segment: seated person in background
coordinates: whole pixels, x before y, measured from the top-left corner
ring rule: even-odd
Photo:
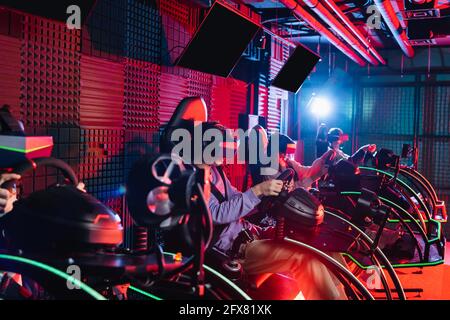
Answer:
[[[283,134],[279,134],[279,148],[278,152],[279,162],[279,170],[274,176],[266,176],[265,179],[273,178],[274,177],[283,171],[288,168],[292,168],[296,172],[295,183],[295,188],[310,188],[313,183],[328,172],[328,165],[334,158],[336,154],[334,150],[328,150],[320,157],[313,162],[311,166],[305,166],[292,159],[296,149],[296,143],[289,137]],[[271,136],[267,150],[272,150],[271,148],[272,138],[277,136]]]
[[[345,154],[341,149],[341,145],[345,142],[349,140],[348,135],[344,134],[343,130],[339,128],[331,128],[328,132],[327,138],[329,145],[329,150],[335,150],[336,156],[334,159],[334,163],[337,163],[340,159],[350,160],[357,165],[363,164],[365,153],[368,152],[372,153],[376,151],[376,144],[371,144],[365,145],[360,148],[351,156]]]
[[[251,188],[244,192],[240,192],[233,187],[221,168],[224,159],[216,159],[215,164],[196,164],[199,168],[204,169],[206,174],[210,174],[211,188],[211,194],[209,202],[209,206],[212,216],[217,240],[213,242],[214,248],[228,255],[238,256],[246,274],[255,275],[270,273],[289,273],[297,280],[303,295],[306,299],[319,300],[330,300],[347,299],[343,287],[326,267],[311,254],[304,252],[296,246],[286,243],[281,243],[268,239],[261,228],[245,220],[260,202],[262,196],[277,196],[282,190],[283,185],[282,181],[270,179],[255,185]],[[212,128],[225,131],[224,127],[216,123],[203,123],[203,130]],[[241,241],[248,236],[250,235],[250,241]]]

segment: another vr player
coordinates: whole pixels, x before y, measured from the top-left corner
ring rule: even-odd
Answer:
[[[333,163],[337,163],[341,159],[347,160],[351,160],[354,164],[358,165],[363,163],[366,152],[372,153],[376,151],[376,144],[369,144],[365,145],[360,148],[351,156],[347,155],[341,148],[342,144],[348,141],[349,139],[348,135],[344,133],[342,129],[338,128],[331,128],[328,132],[327,136],[327,140],[329,145],[328,150],[333,150],[337,153]]]

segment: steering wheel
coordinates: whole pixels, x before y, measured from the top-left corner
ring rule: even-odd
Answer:
[[[363,161],[363,165],[366,166],[368,165],[371,160],[372,164],[374,162],[377,155],[378,151],[375,147],[375,150],[371,152],[369,147],[368,149],[365,153]]]
[[[295,172],[293,169],[289,168],[287,168],[281,173],[277,176],[276,180],[280,180],[283,181],[283,187],[282,192],[284,191],[288,191],[288,187],[290,182],[293,178],[295,174]]]
[[[78,179],[75,173],[71,167],[65,162],[59,159],[51,157],[45,157],[41,158],[38,158],[25,162],[20,163],[12,168],[12,173],[18,174],[22,176],[30,171],[34,171],[41,167],[52,167],[56,169],[60,170],[63,175],[70,184],[76,186],[78,185]],[[12,180],[4,183],[1,187],[8,189],[15,185],[17,182],[16,180]]]
[[[130,172],[127,183],[127,197],[128,207],[133,218],[139,225],[147,227],[152,226],[168,230],[181,225],[185,241],[189,244],[193,243],[190,239],[191,233],[197,231],[195,226],[196,220],[192,218],[189,219],[189,214],[192,210],[193,198],[197,204],[197,209],[204,213],[208,204],[204,203],[203,195],[199,196],[198,193],[202,193],[197,184],[197,175],[200,172],[193,166],[183,163],[182,159],[174,155],[166,154],[143,158],[134,165]],[[210,226],[207,225],[206,238],[209,238]]]
[[[280,197],[284,197],[287,194],[289,185],[295,174],[294,170],[290,168],[287,168],[276,177],[275,180],[280,180],[283,182],[283,186],[282,190],[279,194],[278,196],[263,196],[261,199],[261,203],[259,207],[261,211],[266,211],[270,209],[273,205],[273,200],[272,202],[270,201]]]
[[[127,202],[131,215],[136,223],[141,226],[159,226],[162,221],[168,220],[164,222],[169,226],[172,222],[170,216],[173,205],[169,198],[166,197],[168,189],[187,169],[181,160],[176,157],[169,154],[161,154],[163,155],[148,156],[141,159],[135,163],[130,171],[126,184],[127,193],[126,194]]]

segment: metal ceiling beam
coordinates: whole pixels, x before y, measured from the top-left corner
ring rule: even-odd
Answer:
[[[300,0],[300,3],[302,3],[308,7],[314,12],[326,23],[356,51],[368,61],[374,65],[378,65],[379,61],[375,57],[370,54],[370,45],[365,48],[358,39],[356,39],[353,33],[349,31],[350,27],[349,25],[344,25],[338,21],[330,11],[318,0]],[[354,26],[349,19],[348,21],[349,23]]]
[[[300,6],[298,2],[294,0],[280,0],[280,2],[290,9],[304,20],[320,34],[329,40],[332,44],[346,55],[351,59],[361,66],[365,66],[366,64],[364,60],[360,58],[358,54],[351,49],[336,36],[326,27]]]
[[[324,0],[324,1],[334,12],[339,18],[354,34],[360,40],[373,56],[375,56],[378,60],[378,61],[384,65],[386,62],[384,59],[368,41],[354,24],[342,11],[336,4],[333,0]]]
[[[388,27],[392,33],[395,39],[405,55],[411,59],[414,55],[414,50],[410,44],[408,39],[406,33],[405,29],[403,29],[394,9],[390,1],[388,0],[374,0],[374,4],[375,3]]]

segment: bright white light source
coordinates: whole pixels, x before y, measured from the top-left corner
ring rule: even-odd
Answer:
[[[324,117],[328,115],[331,111],[332,105],[331,107],[331,103],[328,99],[321,97],[314,96],[311,100],[310,105],[310,109],[312,113],[318,117]]]

